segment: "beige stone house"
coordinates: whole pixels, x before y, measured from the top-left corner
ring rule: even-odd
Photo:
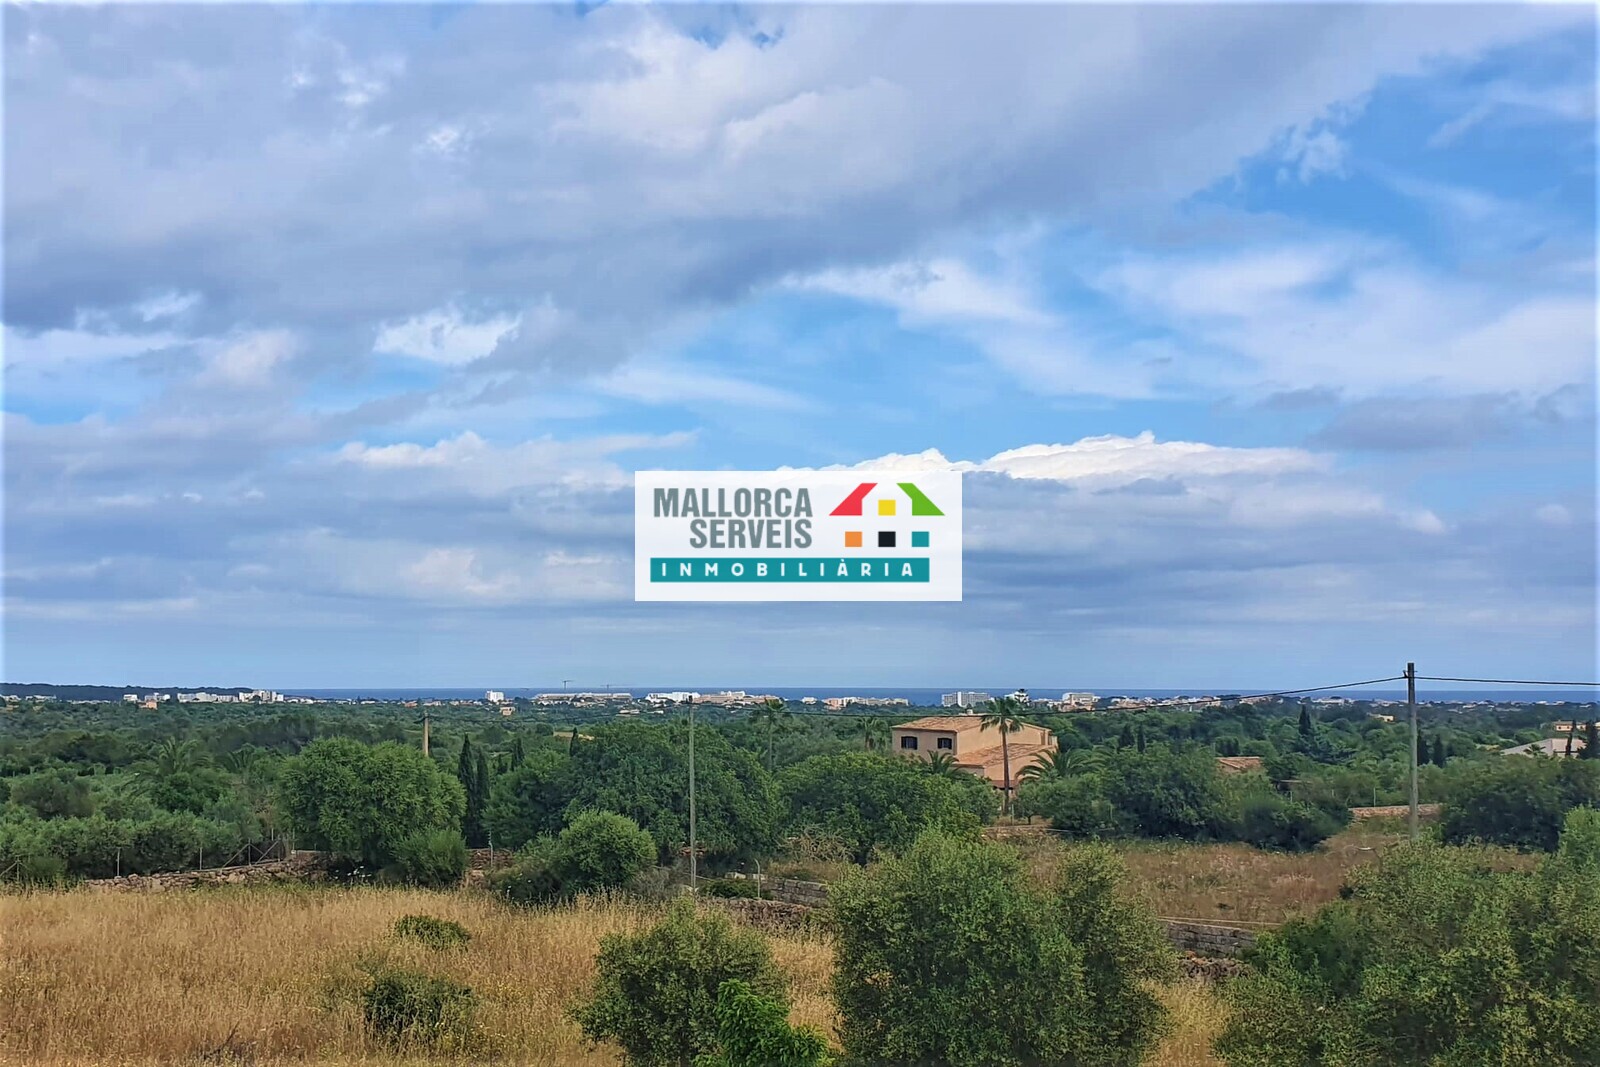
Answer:
[[[948,716],[931,716],[893,727],[891,746],[893,751],[903,756],[925,760],[942,753],[953,757],[956,768],[984,777],[997,787],[1004,786],[1004,757],[999,729],[983,726],[981,714]],[[1014,790],[1023,770],[1039,761],[1043,753],[1056,750],[1058,745],[1050,730],[1024,723],[1018,731],[1008,734],[1011,781]]]

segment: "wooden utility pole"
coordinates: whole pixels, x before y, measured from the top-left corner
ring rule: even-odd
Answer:
[[[1415,843],[1419,838],[1419,777],[1417,747],[1419,730],[1416,701],[1416,679],[1414,663],[1408,663],[1405,671],[1407,682],[1408,702],[1411,730],[1411,745],[1410,806],[1409,817],[1410,839]]]
[[[423,731],[422,734],[422,752],[425,757],[430,756],[430,716],[425,713],[422,718]]]
[[[689,830],[690,882],[691,894],[697,893],[697,859],[695,757],[694,736],[695,732],[694,699],[691,695],[689,702],[688,764],[689,784]]]

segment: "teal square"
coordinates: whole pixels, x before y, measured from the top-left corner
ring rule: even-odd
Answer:
[[[929,547],[929,531],[913,531],[911,545],[915,548],[925,548]]]

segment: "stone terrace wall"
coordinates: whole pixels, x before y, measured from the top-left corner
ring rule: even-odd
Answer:
[[[1161,920],[1168,937],[1179,950],[1203,957],[1236,957],[1255,942],[1256,934],[1253,930],[1172,920]]]
[[[327,860],[323,853],[309,851],[294,851],[288,858],[235,867],[148,874],[131,874],[113,878],[88,880],[82,883],[86,889],[103,892],[148,891],[154,892],[214,885],[253,884],[294,881],[305,882],[321,881],[326,875]]]
[[[823,906],[828,900],[828,887],[826,883],[805,881],[796,879],[772,878],[764,878],[759,879],[762,896],[768,900],[811,907]]]
[[[1409,804],[1371,807],[1352,807],[1350,811],[1354,820],[1361,820],[1379,818],[1405,818],[1409,816]],[[1438,803],[1418,804],[1419,819],[1427,819],[1439,817],[1443,806]]]

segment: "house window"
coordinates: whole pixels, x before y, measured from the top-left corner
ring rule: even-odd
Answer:
[[[914,736],[902,736],[900,745],[901,749],[914,750],[918,749],[918,738]]]
[[[937,739],[936,743],[936,747],[941,750],[953,750],[953,738],[942,737]]]

